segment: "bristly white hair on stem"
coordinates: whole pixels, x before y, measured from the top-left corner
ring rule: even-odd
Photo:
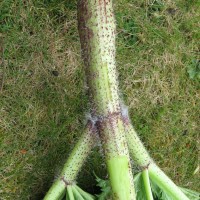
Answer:
[[[98,117],[97,116],[93,116],[90,112],[87,112],[85,115],[85,119],[84,124],[86,125],[88,121],[91,121],[93,125],[94,127],[96,123],[97,123],[98,119]]]
[[[128,118],[129,120],[129,115],[128,106],[126,106],[122,100],[121,100],[120,104],[122,117],[124,118]]]

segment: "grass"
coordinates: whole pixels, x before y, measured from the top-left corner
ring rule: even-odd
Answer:
[[[2,58],[0,72],[0,172],[0,196],[1,200],[17,199],[41,199],[53,181],[58,175],[70,151],[83,130],[85,121],[85,114],[88,110],[87,99],[85,92],[83,65],[81,57],[76,18],[76,1],[65,0],[43,1],[37,0],[21,1],[3,0],[0,4],[0,37]],[[121,93],[126,103],[129,107],[130,116],[133,123],[152,156],[165,172],[179,185],[197,190],[199,189],[199,172],[193,174],[199,163],[199,132],[200,82],[197,76],[192,79],[188,71],[194,60],[198,63],[200,59],[198,39],[200,35],[198,16],[200,6],[198,0],[188,1],[184,0],[168,1],[157,0],[153,1],[125,0],[118,0],[115,6],[117,25],[117,67],[119,75]],[[96,191],[94,172],[101,177],[106,177],[105,167],[96,147],[81,173],[78,182],[86,189],[92,192]]]

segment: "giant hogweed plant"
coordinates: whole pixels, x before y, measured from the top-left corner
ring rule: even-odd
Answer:
[[[53,184],[44,198],[46,200],[59,200],[64,198],[68,200],[87,200],[100,199],[129,200],[151,200],[155,199],[164,200],[195,200],[199,199],[199,193],[178,187],[156,164],[150,156],[139,138],[130,121],[128,115],[128,109],[123,104],[119,97],[118,82],[116,70],[115,55],[116,48],[115,45],[115,36],[116,28],[112,4],[112,0],[79,0],[78,5],[78,27],[87,81],[91,110],[90,109],[91,116],[88,120],[85,130],[69,157],[59,177]],[[102,180],[97,177],[98,186],[102,187],[102,193],[95,196],[87,193],[76,185],[76,178],[84,162],[97,140],[100,140],[104,151],[109,180]],[[141,170],[139,174],[133,175],[130,159],[134,160]]]

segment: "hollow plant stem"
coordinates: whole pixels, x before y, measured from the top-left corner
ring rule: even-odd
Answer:
[[[156,165],[149,155],[130,122],[128,118],[128,116],[123,116],[125,126],[126,130],[126,136],[129,148],[130,153],[132,158],[136,163],[138,165],[143,169],[147,167],[150,179],[151,180],[155,183],[164,191],[174,200],[189,200],[188,198],[174,182]]]
[[[85,69],[89,90],[92,113],[98,119],[97,123],[106,159],[107,167],[113,195],[113,199],[128,200],[135,200],[135,194],[130,162],[127,143],[126,144],[125,133],[121,114],[118,90],[118,84],[116,72],[115,53],[116,49],[115,44],[115,36],[116,28],[112,5],[112,0],[80,0],[78,6],[78,16],[79,32],[83,56],[85,65]]]
[[[67,185],[68,185],[72,184],[75,180],[77,175],[83,164],[85,160],[89,154],[96,140],[96,129],[93,122],[89,120],[83,135],[81,137],[71,153],[66,163],[65,164],[60,176],[59,177],[53,184],[44,198],[44,200],[58,200],[64,195]]]
[[[153,200],[153,195],[152,194],[150,182],[149,177],[148,169],[146,168],[142,171],[142,175],[145,189],[146,193],[147,200]]]

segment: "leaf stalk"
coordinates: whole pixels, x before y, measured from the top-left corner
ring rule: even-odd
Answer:
[[[145,168],[142,172],[143,182],[144,180],[144,185],[146,193],[147,200],[153,200],[153,196],[150,183],[149,177],[148,168]]]

